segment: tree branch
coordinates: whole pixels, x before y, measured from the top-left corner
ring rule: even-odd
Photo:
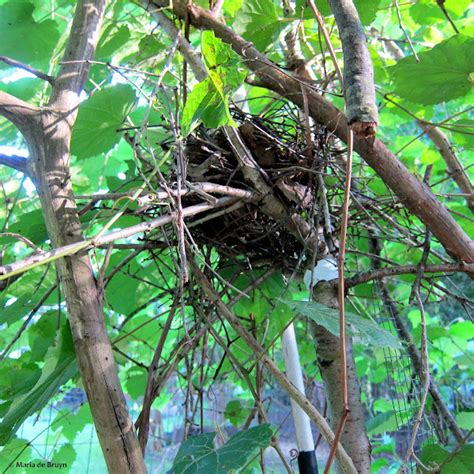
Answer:
[[[36,123],[37,118],[39,114],[39,109],[19,99],[12,95],[2,91],[0,91],[0,115],[4,117],[15,125],[28,141],[28,137],[31,137],[31,132],[33,127]]]
[[[81,251],[88,250],[94,247],[106,244],[157,228],[175,221],[176,217],[175,213],[164,215],[150,221],[134,225],[126,228],[113,231],[98,237],[73,243],[47,251],[33,254],[24,259],[4,266],[0,266],[0,282],[29,270],[64,257],[74,255]],[[190,206],[182,210],[183,217],[189,217],[206,211],[212,209],[225,206],[236,201],[236,198],[230,197],[225,197],[217,200],[215,203],[204,203]]]
[[[348,122],[352,127],[357,137],[368,137],[374,135],[378,124],[378,112],[375,97],[374,77],[373,68],[364,33],[357,10],[351,0],[328,0],[335,18],[342,44],[344,61],[344,88]]]
[[[163,12],[161,8],[157,7],[151,0],[141,0],[141,4],[146,11],[149,12],[158,24],[170,38],[174,39],[178,36],[178,49],[191,67],[196,78],[200,82],[205,80],[208,74],[206,69],[200,58],[198,53],[194,50],[186,39],[170,19],[169,20]]]
[[[60,110],[73,110],[79,104],[79,96],[82,90],[88,75],[89,65],[88,60],[93,59],[98,38],[104,10],[106,4],[106,0],[81,0],[76,7],[76,11],[72,25],[70,34],[66,49],[61,62],[61,67],[54,84],[50,100],[49,105]]]
[[[374,280],[383,278],[385,277],[406,274],[417,274],[419,267],[418,265],[400,265],[402,266],[380,268],[366,272],[360,273],[352,277],[347,279],[345,285],[346,289]],[[428,265],[423,269],[424,273],[469,272],[474,272],[474,264],[456,263],[444,264]]]
[[[354,150],[373,168],[386,184],[398,197],[411,213],[420,218],[452,256],[468,263],[474,263],[474,243],[453,218],[446,208],[438,201],[427,185],[419,181],[395,156],[380,140],[355,139]],[[194,27],[213,30],[215,35],[228,44],[242,57],[246,66],[260,77],[265,86],[303,108],[303,100],[300,80],[291,76],[269,60],[250,43],[241,37],[205,10],[195,5],[187,6],[186,2],[176,0],[173,4],[173,12],[184,21],[187,11]],[[342,112],[308,85],[306,89],[310,114],[315,121],[324,125],[345,143],[348,135],[348,122]]]
[[[4,165],[23,173],[28,174],[27,169],[28,160],[24,157],[17,155],[7,155],[0,152],[0,165]]]
[[[446,135],[440,130],[434,126],[420,120],[416,121],[431,140],[438,150],[441,156],[445,162],[449,173],[460,189],[466,196],[467,205],[472,212],[474,212],[474,189],[467,174],[455,153]]]
[[[20,62],[6,56],[0,56],[0,61],[1,61],[10,66],[24,70],[49,83],[53,86],[54,78],[32,67]]]

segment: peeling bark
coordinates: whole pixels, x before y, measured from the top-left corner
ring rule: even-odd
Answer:
[[[341,439],[341,443],[353,462],[358,473],[370,473],[371,459],[370,453],[371,449],[366,433],[364,411],[360,396],[360,387],[357,375],[352,349],[352,338],[346,337],[347,357],[347,382],[349,407],[350,411],[345,424]],[[316,352],[318,365],[324,384],[328,409],[328,418],[331,428],[335,431],[343,410],[343,400],[341,388],[342,371],[340,349],[340,339],[322,327],[313,322],[310,322],[313,337],[316,344]],[[329,307],[337,309],[338,305],[337,287],[329,282],[322,281],[317,284],[313,291],[314,300]],[[343,472],[336,462],[336,472]]]

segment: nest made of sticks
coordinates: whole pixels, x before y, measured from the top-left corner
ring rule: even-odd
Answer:
[[[295,108],[287,106],[262,116],[256,116],[233,109],[233,116],[242,139],[263,173],[266,182],[288,210],[288,215],[297,213],[316,228],[323,227],[321,220],[318,175],[326,168],[328,161],[334,160],[341,153],[331,143],[325,128],[318,125],[311,125],[311,140],[307,140],[308,130]],[[304,251],[304,245],[281,224],[262,212],[258,204],[248,203],[233,212],[223,212],[220,216],[193,227],[192,232],[196,242],[212,246],[225,255],[244,255],[252,262],[274,262],[276,258],[285,267],[293,267]],[[236,158],[223,132],[199,127],[187,140],[184,152],[187,168],[187,180],[191,182],[210,182],[258,192],[245,180]],[[183,198],[183,206],[191,203],[196,197]]]
[[[297,215],[304,219],[317,234],[326,239],[323,230],[325,226],[321,212],[322,200],[331,199],[331,196],[322,195],[322,173],[339,161],[342,154],[325,128],[317,124],[305,125],[304,120],[297,109],[288,103],[258,116],[246,113],[236,108],[231,111],[237,125],[241,139],[257,164],[267,186],[273,195],[287,210],[289,222],[291,216]],[[277,262],[284,268],[294,268],[304,253],[305,247],[303,241],[288,230],[288,226],[264,213],[258,200],[248,202],[233,210],[225,208],[214,218],[200,215],[186,221],[192,233],[193,240],[200,245],[210,246],[226,257],[245,256],[250,263]],[[187,139],[183,147],[175,147],[175,163],[179,153],[186,169],[184,173],[187,183],[212,183],[249,191],[258,195],[263,190],[254,188],[245,178],[238,160],[222,129],[209,129],[201,125]],[[200,193],[193,192],[182,196],[181,203],[183,208],[202,202],[205,197]],[[174,189],[178,178],[177,167],[165,177],[167,186]],[[156,217],[162,210],[157,206],[155,211],[151,210],[146,212],[147,217]],[[336,186],[330,193],[339,192],[342,186]],[[160,177],[155,184],[160,187]]]

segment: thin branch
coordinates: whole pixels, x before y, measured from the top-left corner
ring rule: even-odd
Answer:
[[[416,121],[431,140],[436,147],[447,166],[450,175],[465,195],[468,206],[473,213],[474,211],[474,188],[466,172],[458,158],[446,135],[436,127],[428,124],[420,120]]]
[[[4,165],[22,173],[28,174],[28,161],[25,157],[17,155],[7,155],[0,152],[0,165]]]
[[[421,464],[414,451],[415,443],[418,431],[422,421],[430,385],[429,357],[428,350],[428,342],[427,331],[424,308],[420,295],[419,288],[415,288],[415,296],[419,307],[420,313],[421,341],[421,349],[420,353],[421,357],[421,371],[420,378],[423,384],[423,390],[418,411],[405,458],[405,463],[408,463],[412,457],[416,459],[418,464]]]
[[[315,17],[319,27],[323,35],[326,45],[328,49],[340,83],[341,89],[343,89],[344,85],[343,76],[341,72],[340,68],[337,62],[336,54],[331,42],[329,34],[325,26],[323,17],[317,8],[313,0],[308,0],[308,3]]]
[[[436,2],[439,7],[446,18],[454,30],[456,34],[459,34],[460,33],[454,22],[451,18],[445,7],[444,2],[445,4],[446,0],[436,0]]]
[[[48,251],[32,255],[23,260],[12,263],[4,266],[0,266],[0,281],[4,280],[13,276],[24,272],[66,256],[73,255],[80,251],[89,250],[94,247],[130,237],[136,234],[152,230],[153,229],[174,222],[176,218],[176,213],[171,213],[146,222],[107,233],[97,238],[93,238],[64,246]],[[225,206],[234,202],[237,199],[230,197],[225,197],[218,200],[214,204],[206,203],[199,204],[183,209],[183,217],[190,217],[215,208]]]
[[[346,245],[347,229],[349,217],[349,212],[351,188],[352,168],[352,140],[353,142],[352,130],[349,130],[346,170],[346,174],[344,190],[344,196],[341,227],[340,234],[340,242],[338,258],[338,296],[339,320],[341,375],[342,410],[336,432],[334,441],[330,451],[326,465],[324,470],[324,474],[329,473],[335,454],[336,447],[341,437],[348,416],[350,412],[347,376],[347,358],[345,312],[345,283],[344,270]]]
[[[20,337],[38,311],[43,305],[48,298],[53,292],[57,287],[56,283],[48,289],[35,306],[31,311],[27,317],[10,342],[4,349],[0,355],[0,361],[2,361],[8,353],[15,343]]]
[[[21,235],[21,234],[10,232],[0,232],[0,237],[11,237],[21,241],[27,245],[29,247],[33,249],[37,252],[41,252],[41,248],[40,248],[27,238]]]
[[[1,61],[10,66],[24,70],[45,81],[53,85],[55,79],[51,76],[40,71],[32,67],[20,62],[6,56],[0,56],[0,61]]]
[[[140,446],[144,455],[149,434],[149,421],[152,402],[153,404],[153,389],[155,381],[156,372],[158,368],[165,342],[170,330],[172,322],[176,312],[176,301],[174,301],[170,312],[161,333],[161,335],[153,356],[152,361],[149,367],[147,381],[142,408],[140,415],[140,420],[138,424],[138,433]]]
[[[322,435],[329,444],[333,443],[334,439],[334,435],[326,420],[321,414],[311,403],[287,378],[278,368],[274,361],[266,354],[265,350],[260,344],[242,325],[240,321],[229,309],[214,289],[208,279],[200,270],[195,262],[191,258],[190,262],[194,275],[200,283],[205,293],[212,303],[218,307],[220,313],[229,323],[236,332],[250,348],[254,353],[256,358],[260,360],[281,386],[289,395],[306,413],[320,431]],[[348,473],[356,473],[357,471],[351,459],[347,454],[342,445],[338,444],[336,456],[344,471]]]
[[[411,50],[416,61],[417,62],[419,62],[419,58],[414,47],[410,37],[403,24],[403,22],[400,9],[399,7],[398,0],[394,0],[393,4],[396,10],[399,26],[403,33]]]
[[[178,49],[192,69],[197,80],[201,82],[206,79],[208,73],[197,52],[193,50],[189,43],[182,34],[176,27],[173,22],[166,17],[161,8],[156,6],[152,0],[141,0],[141,4],[146,11],[150,13],[155,20],[173,41],[178,36]]]
[[[358,274],[346,280],[345,285],[346,289],[374,280],[380,279],[386,277],[407,274],[417,274],[419,266],[414,264],[403,265],[392,267],[386,267],[361,273]],[[447,264],[443,264],[427,265],[424,269],[424,273],[437,273],[460,272],[474,272],[474,264],[458,263],[449,263]]]

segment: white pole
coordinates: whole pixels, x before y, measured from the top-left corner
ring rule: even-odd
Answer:
[[[314,444],[309,417],[297,403],[291,400],[292,412],[296,435],[297,444],[299,453],[298,459],[299,469],[301,474],[314,474],[318,473],[314,448]],[[283,333],[282,338],[282,347],[285,363],[286,375],[296,388],[305,394],[304,384],[294,327],[292,322]]]

